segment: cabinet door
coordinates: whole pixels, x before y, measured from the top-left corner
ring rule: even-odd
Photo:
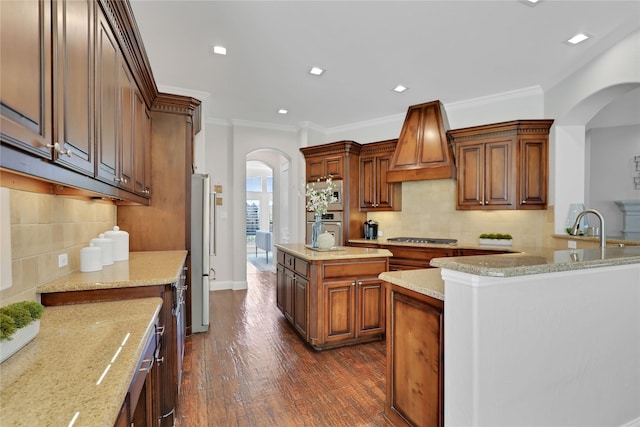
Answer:
[[[294,276],[294,326],[306,341],[308,337],[307,330],[308,332],[308,292],[309,282],[298,276]]]
[[[306,160],[306,168],[307,182],[312,182],[324,179],[325,171],[325,164],[322,158],[310,158]]]
[[[276,303],[279,310],[284,313],[285,295],[285,286],[286,288],[285,279],[286,281],[285,275],[285,271],[284,267],[280,264],[278,264],[277,269],[276,297]]]
[[[475,209],[483,204],[484,182],[484,144],[474,144],[470,145],[458,146],[457,153],[458,164],[457,171],[457,204],[459,208]]]
[[[324,320],[325,342],[337,341],[351,338],[355,338],[355,289],[356,281],[348,281],[346,282],[324,282],[324,303],[325,311]]]
[[[334,179],[342,179],[344,174],[344,158],[341,156],[331,156],[333,157],[328,157],[324,159],[325,165],[325,178],[331,177]]]
[[[364,157],[360,159],[359,189],[360,191],[359,197],[360,209],[366,210],[374,208],[376,201],[376,178],[375,173],[376,157]]]
[[[485,145],[485,162],[484,177],[485,177],[483,206],[501,207],[499,209],[515,209],[514,199],[516,182],[513,167],[515,163],[515,151],[512,139],[505,140],[487,143]]]
[[[94,0],[78,0],[54,2],[56,9],[53,32],[57,49],[54,60],[55,104],[54,109],[55,139],[61,146],[61,150],[71,150],[71,154],[60,154],[54,151],[54,157],[57,163],[86,175],[93,177],[95,173],[94,100],[94,48]]]
[[[290,270],[286,269],[284,271],[285,278],[284,285],[284,313],[285,317],[289,322],[293,324],[294,320],[294,305],[295,301],[294,297],[295,285],[295,276]]]
[[[519,143],[520,152],[519,173],[519,189],[518,209],[537,208],[544,207],[547,203],[548,162],[547,158],[548,154],[547,141],[547,137],[522,137]]]
[[[0,1],[0,134],[2,142],[18,147],[35,155],[48,159],[52,159],[52,150],[46,146],[52,143],[52,71],[51,54],[52,50],[51,29],[51,1]]]
[[[134,103],[135,99],[134,94],[136,85],[130,72],[128,66],[124,61],[120,61],[119,66],[119,97],[120,101],[119,106],[119,138],[118,142],[119,146],[119,176],[115,179],[119,186],[128,190],[133,191],[134,187],[134,156],[135,152],[134,147],[134,116],[135,112]]]
[[[387,293],[390,298],[389,311],[390,320],[387,326],[387,394],[385,412],[392,421],[401,420],[415,426],[443,426],[444,332],[444,319],[442,305],[432,305],[395,291]]]
[[[147,137],[148,116],[145,103],[139,90],[135,89],[134,94],[134,159],[135,163],[134,168],[134,191],[144,196],[148,196],[148,186],[151,184],[146,182],[147,174],[147,168],[151,169],[150,158],[150,152],[149,141]]]
[[[385,328],[384,307],[384,291],[382,281],[378,279],[357,280],[357,332],[359,336],[383,333]]]
[[[388,183],[387,178],[387,173],[390,169],[391,155],[387,156],[380,156],[376,158],[376,172],[375,177],[376,197],[375,208],[382,210],[382,209],[386,210],[397,209],[394,205],[394,192],[396,191],[395,184]]]
[[[96,51],[96,99],[100,100],[96,105],[96,115],[97,137],[96,146],[97,178],[111,184],[115,184],[119,178],[120,173],[118,165],[119,156],[118,143],[118,117],[120,113],[119,104],[119,61],[118,46],[115,38],[104,15],[98,8]]]

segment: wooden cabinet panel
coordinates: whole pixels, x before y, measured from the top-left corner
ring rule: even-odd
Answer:
[[[134,114],[135,114],[134,101],[135,83],[126,63],[120,60],[119,67],[119,121],[119,140],[118,138],[119,150],[118,167],[119,173],[115,180],[119,186],[133,192],[134,186]]]
[[[151,180],[150,132],[150,117],[148,114],[144,100],[140,92],[135,89],[134,96],[134,189],[135,192],[149,198]]]
[[[355,338],[356,334],[355,329],[355,281],[350,281],[346,282],[324,282],[324,289],[325,313],[324,315],[325,325],[325,341],[328,342]]]
[[[548,174],[548,135],[552,120],[522,120],[448,131],[449,138],[456,146],[458,169],[457,209],[545,209],[547,202]]]
[[[442,301],[387,283],[388,318],[387,323],[387,363],[385,415],[396,425],[429,426],[444,426],[444,409],[443,405],[444,391],[444,305]]]
[[[380,211],[401,210],[401,184],[397,183],[389,183],[387,179],[387,174],[390,169],[391,159],[397,140],[388,140],[364,145],[361,153],[360,162],[359,187],[359,206],[361,211]]]
[[[513,172],[515,159],[515,141],[511,139],[498,141],[485,144],[484,183],[484,193],[483,206],[500,206],[505,209],[510,209],[515,206],[514,202],[516,177]]]
[[[119,104],[119,86],[120,66],[118,46],[105,15],[99,10],[97,23],[96,58],[96,99],[101,100],[96,105],[96,129],[97,141],[96,156],[97,168],[96,177],[112,185],[116,183],[120,173],[118,166],[120,154],[118,150],[118,117],[120,113]]]
[[[52,76],[51,1],[0,1],[0,133],[2,142],[19,148],[37,156],[47,159],[52,159],[52,150],[46,146],[53,142],[52,123]]]
[[[293,272],[285,268],[284,273],[285,280],[284,283],[284,314],[287,319],[290,323],[294,323],[294,315],[295,293],[295,276]]]
[[[390,245],[382,245],[382,247],[391,251],[393,255],[389,262],[389,267],[390,271],[405,270],[427,268],[431,268],[430,263],[431,259],[452,256],[455,249],[428,247],[417,247]]]
[[[356,328],[359,336],[370,334],[384,333],[385,329],[385,309],[384,304],[385,298],[383,285],[381,280],[377,279],[366,279],[357,281],[357,306],[356,313],[358,313]]]
[[[334,179],[344,179],[344,160],[343,156],[332,156],[328,157],[324,157],[318,158],[318,157],[307,159],[307,182],[321,181],[331,177]]]
[[[520,191],[518,201],[518,209],[528,209],[546,205],[547,197],[548,167],[548,145],[547,140],[543,137],[533,137],[522,137],[519,142],[520,155],[519,176],[519,187]]]
[[[308,324],[309,320],[308,311],[308,304],[309,306],[308,295],[309,281],[295,275],[293,286],[294,312],[293,321],[294,326],[303,337],[307,340],[308,338]]]
[[[95,16],[93,0],[79,0],[54,2],[56,7],[53,32],[57,49],[54,60],[55,106],[53,110],[56,135],[54,141],[60,143],[62,151],[71,150],[72,154],[60,154],[54,150],[54,158],[59,164],[83,174],[93,177],[95,173],[94,100],[94,28]]]

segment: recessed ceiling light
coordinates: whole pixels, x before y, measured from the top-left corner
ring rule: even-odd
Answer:
[[[398,85],[392,90],[398,93],[401,93],[408,89],[408,88],[402,85]]]
[[[578,33],[567,41],[569,43],[575,45],[584,41],[588,39],[590,37],[582,33]]]
[[[309,73],[313,75],[320,76],[325,70],[321,68],[317,67],[312,67],[309,72]]]
[[[286,115],[288,112],[288,110],[284,109],[279,109],[278,112],[278,114]]]
[[[225,55],[226,55],[227,51],[225,47],[221,46],[213,46],[213,48],[212,49],[214,54]]]

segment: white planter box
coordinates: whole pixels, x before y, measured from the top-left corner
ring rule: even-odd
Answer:
[[[502,246],[511,246],[513,240],[511,239],[494,239],[480,238],[479,240],[479,244],[481,245]]]
[[[25,346],[37,336],[40,328],[40,319],[34,321],[22,328],[17,330],[11,337],[11,339],[1,340],[0,343],[0,362],[4,361]]]

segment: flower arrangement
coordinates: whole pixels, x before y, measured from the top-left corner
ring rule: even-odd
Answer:
[[[317,215],[322,215],[327,212],[329,204],[337,202],[337,198],[334,196],[332,179],[328,178],[326,181],[326,188],[318,190],[313,184],[306,184],[306,194],[307,200],[306,209],[313,212]]]
[[[486,234],[488,233],[484,233],[479,236],[479,243],[482,245],[512,246],[513,237],[509,234],[493,233]]]

